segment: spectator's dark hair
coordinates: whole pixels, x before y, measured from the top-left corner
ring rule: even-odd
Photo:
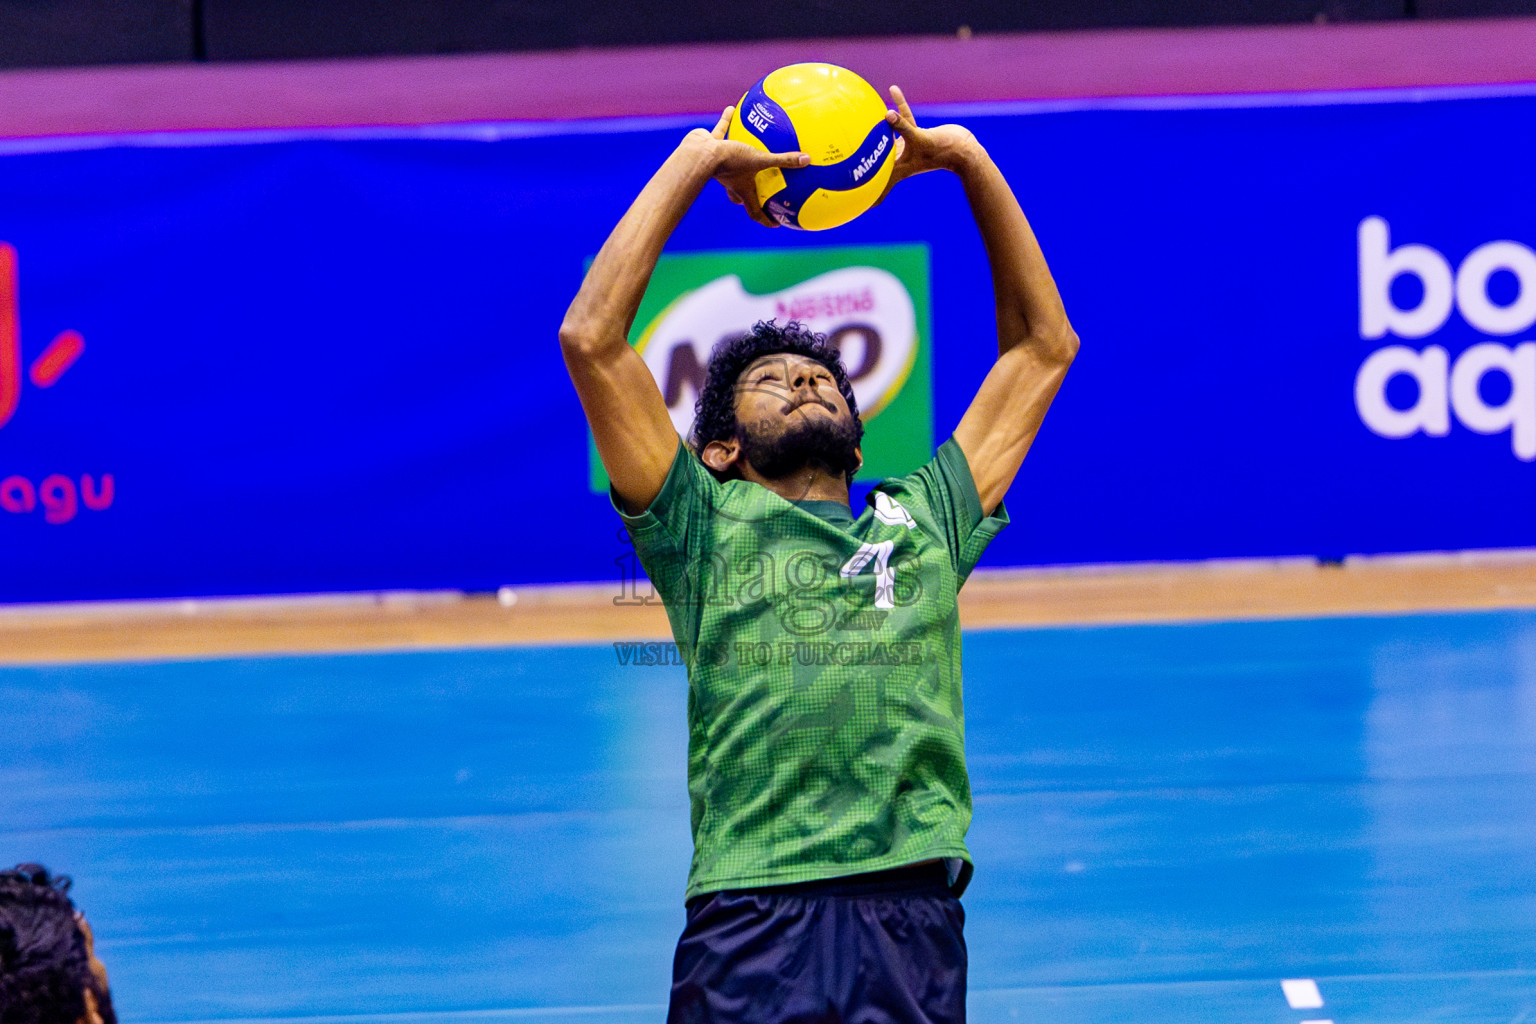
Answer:
[[[764,355],[795,354],[816,360],[829,370],[852,415],[857,438],[862,439],[863,427],[853,390],[837,349],[828,344],[826,336],[812,331],[796,320],[779,326],[774,319],[755,323],[750,332],[723,339],[712,351],[707,369],[706,381],[695,406],[695,419],[690,443],[697,455],[712,441],[728,441],[738,436],[738,425],[735,410],[736,384],[743,371]]]
[[[92,973],[85,939],[68,893],[72,881],[66,876],[52,877],[46,868],[36,864],[22,864],[13,869],[0,871],[0,1024],[76,1024],[86,1013],[85,991],[91,991],[104,1024],[117,1024],[108,992]]]

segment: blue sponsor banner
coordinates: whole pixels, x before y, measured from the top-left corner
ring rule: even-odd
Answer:
[[[627,550],[605,498],[588,491],[587,435],[554,335],[586,261],[688,124],[682,120],[294,135],[230,135],[11,144],[0,166],[0,601],[439,587],[485,590],[508,584],[621,579]],[[1167,103],[982,107],[921,112],[972,126],[1010,178],[1044,245],[1084,348],[1008,500],[1015,522],[990,549],[987,566],[1536,546],[1536,193],[1536,95],[1438,92]],[[947,437],[996,355],[988,264],[957,181],[936,173],[904,182],[881,208],[831,233],[774,232],[751,223],[712,185],[675,234],[669,252],[923,245],[929,257],[934,438]]]

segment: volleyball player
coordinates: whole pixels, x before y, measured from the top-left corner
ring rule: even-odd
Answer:
[[[966,958],[959,898],[972,870],[964,839],[972,811],[963,751],[958,590],[1007,517],[1001,503],[1079,346],[1036,238],[1002,173],[970,132],[956,125],[919,129],[899,89],[888,118],[901,140],[891,183],[935,169],[958,176],[988,252],[995,295],[999,356],[952,436],[916,473],[880,483],[856,518],[849,510],[849,484],[861,461],[862,427],[853,393],[836,352],[800,325],[768,323],[715,349],[689,447],[677,436],[657,385],[626,337],[664,243],[712,177],[758,222],[773,225],[756,200],[753,177],[764,168],[802,166],[804,154],[766,154],[724,138],[730,116],[687,135],[640,193],[595,258],[560,330],[563,352],[622,515],[690,665],[688,780],[695,851],[686,892],[686,924],[675,957],[669,1022],[951,1022],[964,1020]]]

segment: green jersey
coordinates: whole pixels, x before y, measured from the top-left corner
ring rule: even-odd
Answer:
[[[689,785],[694,848],[687,894],[802,882],[890,868],[935,858],[970,858],[963,840],[971,818],[971,797],[964,760],[958,591],[986,546],[1008,520],[1003,508],[985,516],[964,454],[951,438],[931,462],[909,475],[879,483],[857,521],[839,502],[789,502],[755,482],[718,480],[681,445],[661,492],[644,514],[624,516],[643,566],[665,604],[675,638],[689,666]]]

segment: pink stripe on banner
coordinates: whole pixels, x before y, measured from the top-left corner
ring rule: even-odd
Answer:
[[[83,354],[85,346],[83,337],[77,331],[67,330],[58,335],[48,347],[30,366],[29,375],[33,384],[41,388],[51,387],[74,363]]]
[[[775,67],[803,60],[826,60],[854,68],[880,88],[895,81],[919,104],[1158,95],[1198,95],[1521,83],[1536,80],[1536,18],[1444,22],[1405,22],[1164,30],[1150,29],[957,37],[795,41],[512,54],[10,71],[0,74],[0,138],[161,131],[404,125],[708,113],[734,101],[751,82]]]
[[[0,242],[0,427],[4,426],[14,414],[19,403],[21,384],[21,365],[17,285],[17,256],[15,248],[8,243]]]

